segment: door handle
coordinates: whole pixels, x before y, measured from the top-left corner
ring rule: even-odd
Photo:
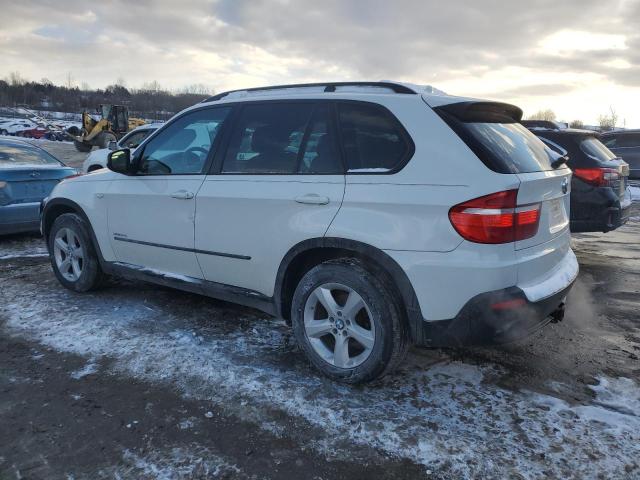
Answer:
[[[298,203],[304,204],[319,205],[327,205],[330,201],[329,197],[317,195],[318,194],[307,194],[305,195],[296,197],[295,200]]]
[[[184,199],[182,200],[190,199],[194,198],[194,194],[185,190],[179,190],[181,191],[173,192],[171,195],[172,198],[179,199]]]

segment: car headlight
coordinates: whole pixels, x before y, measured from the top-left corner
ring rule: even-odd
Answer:
[[[0,189],[4,189],[7,185],[7,182],[5,181],[0,181]]]

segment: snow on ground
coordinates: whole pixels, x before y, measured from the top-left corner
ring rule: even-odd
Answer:
[[[242,474],[238,467],[229,463],[211,452],[201,449],[195,452],[182,448],[174,448],[167,452],[153,452],[144,457],[127,450],[123,454],[123,466],[119,466],[113,473],[113,478],[120,480],[135,478],[139,480],[173,480],[179,478],[249,478]]]
[[[284,322],[270,319],[254,320],[249,331],[238,326],[247,319],[237,314],[238,324],[223,321],[224,311],[213,305],[200,312],[207,325],[190,324],[166,307],[151,308],[134,298],[79,296],[58,287],[26,286],[17,282],[3,284],[4,293],[14,300],[0,307],[10,333],[30,338],[63,352],[77,353],[95,361],[108,356],[113,373],[178,388],[185,396],[212,402],[275,433],[314,430],[314,434],[301,437],[301,445],[318,449],[329,456],[357,458],[364,445],[390,456],[405,458],[454,477],[480,477],[565,478],[624,477],[640,456],[640,386],[630,379],[601,377],[598,385],[592,386],[594,400],[586,405],[572,405],[557,397],[526,391],[517,392],[498,387],[501,369],[491,365],[478,366],[454,361],[429,361],[413,354],[402,371],[376,386],[350,387],[334,384],[314,374],[300,356],[287,347],[290,333]],[[291,428],[291,421],[299,422],[302,428]]]
[[[630,189],[632,201],[640,201],[640,186],[630,186],[629,189]]]

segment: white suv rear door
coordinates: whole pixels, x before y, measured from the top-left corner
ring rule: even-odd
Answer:
[[[282,259],[291,247],[306,239],[323,237],[340,206],[344,195],[345,180],[329,105],[323,102],[253,102],[242,105],[228,139],[226,151],[219,159],[217,173],[207,177],[197,196],[195,243],[197,258],[207,280],[245,288],[268,296],[272,295],[277,271]]]
[[[137,175],[122,177],[113,181],[107,193],[108,225],[111,244],[118,261],[169,274],[202,279],[202,273],[194,253],[194,233],[195,197],[202,184],[216,145],[217,133],[231,108],[211,108],[192,111],[177,119],[143,145]]]

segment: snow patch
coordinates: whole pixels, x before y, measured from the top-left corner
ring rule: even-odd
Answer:
[[[174,448],[167,452],[156,451],[143,456],[126,449],[123,454],[123,466],[118,467],[114,473],[116,479],[138,478],[160,480],[171,480],[201,478],[246,478],[237,466],[230,464],[221,457],[207,450],[203,449],[196,452],[190,451],[183,448]]]
[[[84,367],[71,373],[70,376],[74,379],[80,379],[86,376],[93,374],[97,372],[99,367],[95,362],[92,361],[87,363]]]
[[[636,186],[630,186],[629,188],[631,195],[632,202],[633,201],[640,201],[640,187]]]
[[[404,370],[375,386],[351,387],[331,383],[300,364],[301,355],[293,363],[285,348],[290,331],[279,321],[253,318],[250,331],[230,327],[247,321],[239,313],[234,322],[224,322],[215,307],[205,312],[210,321],[197,335],[184,324],[187,320],[173,316],[170,309],[159,306],[150,311],[134,300],[91,300],[91,308],[57,310],[55,305],[77,301],[74,295],[61,289],[39,287],[37,296],[17,282],[1,293],[15,300],[2,306],[10,333],[32,338],[59,351],[74,353],[97,359],[108,356],[116,373],[178,388],[188,397],[209,401],[256,423],[267,430],[292,435],[291,420],[305,423],[317,430],[309,444],[331,456],[347,455],[352,459],[362,455],[362,447],[370,447],[391,456],[408,459],[434,471],[447,471],[452,478],[510,477],[516,472],[521,478],[623,476],[640,455],[640,418],[638,410],[639,386],[633,380],[602,377],[594,390],[595,400],[585,405],[571,405],[555,396],[505,390],[490,380],[503,374],[499,368],[448,361],[431,364],[418,356],[411,356]],[[168,464],[158,463],[165,457],[143,457],[130,456],[141,473],[159,478],[171,478],[170,473],[184,467],[180,460]],[[216,460],[206,468],[216,468]]]

